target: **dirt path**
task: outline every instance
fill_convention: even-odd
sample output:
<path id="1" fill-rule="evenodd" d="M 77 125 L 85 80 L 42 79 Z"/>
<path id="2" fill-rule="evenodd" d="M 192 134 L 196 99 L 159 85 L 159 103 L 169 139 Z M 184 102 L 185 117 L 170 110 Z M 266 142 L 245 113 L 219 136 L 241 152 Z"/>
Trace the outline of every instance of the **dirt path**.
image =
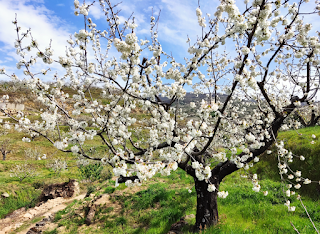
<path id="1" fill-rule="evenodd" d="M 43 219 L 47 219 L 49 220 L 53 218 L 55 213 L 66 208 L 67 204 L 71 203 L 74 199 L 80 200 L 84 199 L 85 195 L 86 194 L 82 194 L 75 197 L 65 199 L 61 197 L 51 199 L 37 207 L 31 208 L 27 210 L 24 208 L 19 209 L 15 211 L 6 218 L 4 219 L 0 219 L 0 234 L 8 234 L 13 232 L 17 234 L 26 234 L 30 228 L 36 227 L 35 226 L 36 221 L 32 223 L 32 220 L 38 219 L 39 221 Z M 121 205 L 116 202 L 110 202 L 110 194 L 103 194 L 96 198 L 93 204 L 97 206 L 102 205 L 106 208 L 106 207 L 111 207 L 115 208 L 109 214 L 115 214 L 120 213 L 121 209 L 122 209 Z M 141 190 L 146 189 L 146 184 L 142 186 L 138 186 L 122 189 L 124 190 L 116 190 L 111 196 L 128 196 Z M 42 230 L 53 230 L 58 225 L 49 221 Z"/>
<path id="2" fill-rule="evenodd" d="M 46 218 L 51 216 L 55 213 L 66 208 L 67 207 L 66 203 L 69 203 L 76 199 L 79 200 L 84 198 L 86 194 L 82 194 L 75 197 L 65 199 L 61 197 L 49 200 L 45 203 L 39 206 L 26 210 L 22 208 L 13 212 L 9 217 L 0 220 L 0 234 L 4 234 L 9 233 L 17 229 L 23 225 L 30 222 L 33 219 L 37 217 L 44 217 Z M 19 234 L 24 234 L 35 224 L 31 224 L 17 233 Z"/>

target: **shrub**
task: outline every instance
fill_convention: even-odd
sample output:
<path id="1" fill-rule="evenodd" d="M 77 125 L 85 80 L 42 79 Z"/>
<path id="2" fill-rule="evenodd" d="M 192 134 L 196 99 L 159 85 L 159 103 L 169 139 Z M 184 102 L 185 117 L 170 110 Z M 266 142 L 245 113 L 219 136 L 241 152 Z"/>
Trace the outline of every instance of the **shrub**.
<path id="1" fill-rule="evenodd" d="M 101 177 L 101 173 L 103 169 L 103 167 L 101 163 L 95 163 L 97 164 L 79 165 L 80 174 L 83 179 L 88 180 L 92 182 L 93 182 L 100 179 Z"/>

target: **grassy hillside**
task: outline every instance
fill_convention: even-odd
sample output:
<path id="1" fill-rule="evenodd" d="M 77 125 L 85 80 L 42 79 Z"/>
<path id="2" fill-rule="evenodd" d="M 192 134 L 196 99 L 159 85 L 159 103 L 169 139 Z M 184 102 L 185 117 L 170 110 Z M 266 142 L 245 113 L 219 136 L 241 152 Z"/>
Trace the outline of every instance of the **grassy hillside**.
<path id="1" fill-rule="evenodd" d="M 303 128 L 303 129 L 280 132 L 278 138 L 278 142 L 283 141 L 286 149 L 290 150 L 295 156 L 292 163 L 290 163 L 290 166 L 294 172 L 298 170 L 302 172 L 302 177 L 307 178 L 313 181 L 320 181 L 320 172 L 319 168 L 320 162 L 320 126 L 314 126 L 316 127 Z M 280 177 L 277 165 L 278 165 L 277 152 L 275 145 L 272 149 L 272 154 L 268 155 L 266 153 L 260 157 L 260 162 L 250 171 L 253 173 L 257 173 L 262 179 L 266 178 L 274 180 L 280 180 Z M 299 192 L 303 195 L 305 195 L 315 199 L 319 199 L 320 191 L 320 187 L 319 183 L 314 183 L 307 185 L 303 185 L 301 182 L 302 186 Z M 301 161 L 299 157 L 301 155 L 305 156 L 305 160 Z M 313 139 L 312 135 L 317 136 Z"/>
<path id="2" fill-rule="evenodd" d="M 103 193 L 109 193 L 112 204 L 100 205 L 94 219 L 94 224 L 88 226 L 84 224 L 85 218 L 84 213 L 91 198 L 85 198 L 86 202 L 79 201 L 72 204 L 64 210 L 56 214 L 55 223 L 57 224 L 56 233 L 148 233 L 152 234 L 168 233 L 172 224 L 179 221 L 181 217 L 185 217 L 186 225 L 182 228 L 182 233 L 191 233 L 192 227 L 195 221 L 196 207 L 196 195 L 192 179 L 179 169 L 168 177 L 157 176 L 142 187 L 127 188 L 122 184 L 114 190 L 107 186 L 112 186 L 112 181 L 108 182 L 103 189 L 97 191 L 96 195 Z M 290 223 L 291 221 L 302 234 L 314 233 L 314 230 L 305 213 L 303 208 L 297 200 L 293 199 L 292 204 L 298 207 L 294 213 L 289 213 L 284 205 L 285 200 L 281 191 L 281 183 L 263 179 L 260 184 L 264 190 L 268 190 L 269 194 L 265 196 L 261 193 L 257 193 L 252 190 L 252 182 L 242 177 L 237 173 L 222 183 L 221 190 L 229 191 L 229 196 L 225 199 L 219 199 L 219 205 L 220 221 L 218 225 L 205 230 L 201 233 L 239 234 L 244 233 L 295 233 Z M 316 202 L 305 198 L 304 203 L 318 228 L 320 226 L 319 201 Z M 187 188 L 193 188 L 190 194 Z"/>
<path id="3" fill-rule="evenodd" d="M 193 179 L 179 169 L 168 177 L 156 176 L 141 187 L 127 188 L 123 184 L 114 189 L 114 181 L 106 180 L 107 176 L 102 176 L 100 180 L 94 183 L 87 183 L 82 181 L 81 186 L 84 193 L 91 185 L 91 191 L 95 187 L 102 188 L 94 192 L 96 196 L 107 193 L 110 195 L 111 204 L 99 207 L 92 225 L 88 226 L 84 224 L 87 205 L 93 198 L 88 198 L 84 201 L 76 201 L 72 203 L 64 210 L 56 214 L 55 223 L 59 226 L 54 230 L 48 233 L 168 233 L 171 225 L 186 216 L 186 225 L 183 230 L 183 234 L 190 232 L 195 221 L 196 207 L 196 196 Z M 229 196 L 225 199 L 219 199 L 219 205 L 220 221 L 218 225 L 202 232 L 203 233 L 295 233 L 290 223 L 290 220 L 301 233 L 314 233 L 314 230 L 299 201 L 291 197 L 292 205 L 297 207 L 296 211 L 289 213 L 284 205 L 286 199 L 283 194 L 277 167 L 278 162 L 275 147 L 270 155 L 266 154 L 260 157 L 260 162 L 249 173 L 257 173 L 260 180 L 261 190 L 270 192 L 267 196 L 253 191 L 251 180 L 240 176 L 243 172 L 242 170 L 226 178 L 221 185 L 220 190 L 229 191 Z M 24 134 L 12 131 L 7 135 L 0 136 L 0 142 L 9 138 L 12 152 L 8 156 L 6 161 L 0 161 L 0 194 L 7 191 L 11 198 L 0 200 L 0 218 L 20 207 L 34 205 L 41 191 L 41 187 L 45 184 L 67 181 L 71 179 L 83 180 L 76 165 L 76 158 L 71 154 L 64 154 L 56 150 L 49 142 L 42 138 L 37 138 L 29 144 L 21 141 Z M 320 172 L 317 167 L 320 163 L 320 140 L 320 126 L 293 131 L 280 132 L 279 139 L 285 141 L 285 146 L 298 156 L 304 155 L 306 161 L 301 161 L 297 157 L 291 165 L 293 170 L 302 170 L 302 176 L 316 181 L 320 179 Z M 320 228 L 319 197 L 319 184 L 304 185 L 300 190 L 305 204 L 317 227 Z M 24 179 L 21 183 L 16 177 L 10 177 L 10 171 L 18 164 L 22 164 L 28 162 L 38 173 L 36 177 Z M 29 148 L 47 155 L 47 160 L 25 160 L 25 150 Z M 56 173 L 49 165 L 54 159 L 65 160 L 68 164 L 67 170 Z M 97 155 L 105 151 L 98 137 L 88 143 L 87 148 L 95 147 Z M 138 119 L 149 118 L 146 114 L 138 112 L 134 114 Z M 93 97 L 98 98 L 98 92 L 92 92 Z M 104 173 L 108 174 L 108 168 L 104 168 Z M 190 194 L 187 189 L 193 189 Z M 312 138 L 313 133 L 317 138 Z"/>

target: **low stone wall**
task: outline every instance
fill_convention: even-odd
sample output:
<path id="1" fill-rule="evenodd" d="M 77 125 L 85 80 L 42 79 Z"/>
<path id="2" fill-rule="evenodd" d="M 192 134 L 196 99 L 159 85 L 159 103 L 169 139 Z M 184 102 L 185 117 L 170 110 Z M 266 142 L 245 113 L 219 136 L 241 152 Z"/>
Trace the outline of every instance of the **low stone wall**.
<path id="1" fill-rule="evenodd" d="M 10 103 L 6 103 L 0 102 L 0 108 L 5 108 L 5 107 L 10 110 L 23 111 L 25 109 L 25 105 L 24 104 Z"/>

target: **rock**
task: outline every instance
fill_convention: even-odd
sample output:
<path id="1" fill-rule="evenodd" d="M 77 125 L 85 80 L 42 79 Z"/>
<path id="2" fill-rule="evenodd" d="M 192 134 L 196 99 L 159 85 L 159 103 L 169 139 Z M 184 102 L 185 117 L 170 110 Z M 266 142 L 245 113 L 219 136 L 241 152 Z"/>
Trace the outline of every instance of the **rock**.
<path id="1" fill-rule="evenodd" d="M 78 182 L 75 180 L 69 180 L 69 182 L 67 182 L 59 184 L 54 184 L 45 186 L 39 199 L 41 203 L 42 202 L 45 202 L 49 200 L 50 199 L 54 199 L 58 197 L 68 198 L 76 196 L 79 192 L 80 190 Z"/>
<path id="2" fill-rule="evenodd" d="M 25 212 L 26 210 L 26 208 L 24 207 L 21 208 L 16 210 L 11 213 L 10 213 L 4 217 L 7 218 L 12 218 L 10 219 L 17 217 L 21 214 Z"/>
<path id="3" fill-rule="evenodd" d="M 43 221 L 48 222 L 50 222 L 54 220 L 54 215 L 51 215 L 43 219 Z"/>
<path id="4" fill-rule="evenodd" d="M 195 215 L 193 214 L 189 214 L 191 215 L 187 215 L 186 214 L 185 219 L 191 219 L 195 218 Z"/>
<path id="5" fill-rule="evenodd" d="M 40 226 L 38 227 L 42 226 L 41 227 L 45 226 L 46 222 L 46 221 L 43 220 L 41 221 L 37 223 L 36 222 L 36 226 Z"/>
<path id="6" fill-rule="evenodd" d="M 19 223 L 15 224 L 14 228 L 16 229 L 23 225 L 23 223 Z"/>
<path id="7" fill-rule="evenodd" d="M 34 216 L 39 212 L 37 210 L 31 209 L 30 208 L 29 213 L 30 215 Z"/>
<path id="8" fill-rule="evenodd" d="M 35 226 L 29 229 L 30 230 L 26 233 L 29 234 L 38 234 L 42 233 L 43 230 L 45 225 L 52 220 L 54 219 L 50 216 L 46 217 L 48 218 L 45 218 L 41 221 L 37 222 Z"/>
<path id="9" fill-rule="evenodd" d="M 180 219 L 181 220 L 171 225 L 170 231 L 174 232 L 175 233 L 180 233 L 181 229 L 186 225 L 185 218 L 183 217 Z"/>
<path id="10" fill-rule="evenodd" d="M 5 191 L 2 195 L 2 197 L 8 198 L 10 195 L 6 192 Z"/>
<path id="11" fill-rule="evenodd" d="M 95 215 L 96 209 L 96 205 L 93 205 L 91 206 L 86 218 L 85 222 L 88 226 L 89 225 L 91 224 L 93 219 Z"/>
<path id="12" fill-rule="evenodd" d="M 29 230 L 26 234 L 38 234 L 42 233 L 42 227 L 33 227 L 30 229 Z"/>
<path id="13" fill-rule="evenodd" d="M 10 231 L 11 231 L 11 227 L 5 227 L 5 228 L 1 230 L 5 233 L 6 233 Z"/>
<path id="14" fill-rule="evenodd" d="M 97 198 L 94 202 L 95 205 L 101 205 L 107 203 L 109 201 L 110 195 L 108 194 L 103 194 L 98 197 Z"/>
<path id="15" fill-rule="evenodd" d="M 31 219 L 33 218 L 33 215 L 29 213 L 27 213 L 22 217 L 26 218 Z"/>

